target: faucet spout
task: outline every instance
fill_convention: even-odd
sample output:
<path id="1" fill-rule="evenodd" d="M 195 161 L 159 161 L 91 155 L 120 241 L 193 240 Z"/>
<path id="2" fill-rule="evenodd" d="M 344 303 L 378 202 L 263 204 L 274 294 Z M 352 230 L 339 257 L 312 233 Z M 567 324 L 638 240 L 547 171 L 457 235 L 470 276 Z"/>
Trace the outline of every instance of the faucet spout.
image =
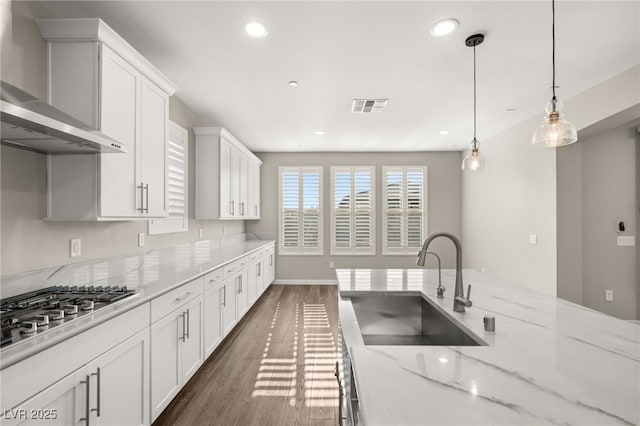
<path id="1" fill-rule="evenodd" d="M 465 307 L 471 307 L 472 303 L 469 298 L 471 285 L 468 291 L 467 297 L 464 296 L 463 280 L 462 275 L 462 247 L 458 238 L 452 234 L 444 232 L 438 232 L 430 235 L 426 238 L 416 260 L 416 264 L 420 266 L 424 266 L 426 256 L 430 243 L 435 239 L 439 237 L 444 237 L 452 241 L 456 250 L 456 271 L 454 297 L 454 304 L 453 308 L 455 312 L 465 312 Z"/>

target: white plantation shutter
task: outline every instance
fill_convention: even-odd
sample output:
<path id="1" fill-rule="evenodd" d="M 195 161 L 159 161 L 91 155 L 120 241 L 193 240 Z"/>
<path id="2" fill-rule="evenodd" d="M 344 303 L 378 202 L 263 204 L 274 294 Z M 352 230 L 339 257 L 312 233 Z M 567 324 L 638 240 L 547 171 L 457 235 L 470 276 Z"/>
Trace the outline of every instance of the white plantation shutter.
<path id="1" fill-rule="evenodd" d="M 412 255 L 417 254 L 427 234 L 427 167 L 406 167 L 392 166 L 383 168 L 383 250 L 383 254 L 403 254 Z"/>
<path id="2" fill-rule="evenodd" d="M 371 255 L 375 254 L 375 219 L 374 215 L 375 201 L 375 190 L 374 186 L 375 178 L 375 172 L 374 167 L 331 167 L 331 205 L 332 235 L 331 254 L 352 254 Z"/>
<path id="3" fill-rule="evenodd" d="M 279 250 L 281 254 L 323 254 L 322 237 L 322 213 L 321 209 L 322 195 L 322 167 L 279 167 Z"/>
<path id="4" fill-rule="evenodd" d="M 154 219 L 149 221 L 149 235 L 156 234 L 178 232 L 183 232 L 188 230 L 188 217 L 187 204 L 188 184 L 187 180 L 188 172 L 188 158 L 187 154 L 188 142 L 188 134 L 187 130 L 170 121 L 169 124 L 169 137 L 166 144 L 167 166 L 166 173 L 168 217 L 160 219 Z"/>

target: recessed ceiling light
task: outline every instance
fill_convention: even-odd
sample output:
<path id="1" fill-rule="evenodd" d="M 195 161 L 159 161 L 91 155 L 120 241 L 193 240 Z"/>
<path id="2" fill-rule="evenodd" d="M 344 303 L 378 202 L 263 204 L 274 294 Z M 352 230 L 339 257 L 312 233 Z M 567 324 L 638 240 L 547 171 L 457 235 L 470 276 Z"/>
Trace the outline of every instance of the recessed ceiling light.
<path id="1" fill-rule="evenodd" d="M 300 84 L 296 81 L 293 80 L 288 82 L 289 86 L 294 87 L 298 86 Z"/>
<path id="2" fill-rule="evenodd" d="M 438 37 L 446 35 L 451 33 L 456 30 L 459 24 L 457 20 L 453 19 L 445 19 L 435 23 L 431 28 L 430 33 L 434 36 Z"/>
<path id="3" fill-rule="evenodd" d="M 441 135 L 445 135 L 449 134 L 449 131 L 448 130 L 442 130 L 439 132 Z"/>
<path id="4" fill-rule="evenodd" d="M 314 132 L 317 135 L 325 135 L 326 133 L 326 132 L 322 130 L 318 130 Z"/>
<path id="5" fill-rule="evenodd" d="M 245 25 L 245 29 L 248 34 L 253 37 L 260 38 L 265 37 L 268 33 L 268 32 L 266 28 L 262 23 L 256 22 L 250 22 Z"/>
<path id="6" fill-rule="evenodd" d="M 517 111 L 517 109 L 512 107 L 508 108 L 505 108 L 505 111 L 508 112 L 513 112 Z"/>

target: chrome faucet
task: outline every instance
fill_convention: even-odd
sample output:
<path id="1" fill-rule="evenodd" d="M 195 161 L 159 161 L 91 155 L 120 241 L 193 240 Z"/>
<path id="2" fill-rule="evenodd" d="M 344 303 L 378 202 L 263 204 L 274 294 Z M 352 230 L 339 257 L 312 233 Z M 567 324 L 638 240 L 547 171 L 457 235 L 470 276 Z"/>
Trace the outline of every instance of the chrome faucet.
<path id="1" fill-rule="evenodd" d="M 444 232 L 430 234 L 424 242 L 422 248 L 418 254 L 416 264 L 420 266 L 424 266 L 425 260 L 429 245 L 435 238 L 441 237 L 445 237 L 451 240 L 455 246 L 456 250 L 456 270 L 453 311 L 457 312 L 465 312 L 465 307 L 471 307 L 472 303 L 470 299 L 470 293 L 471 285 L 468 286 L 467 295 L 465 298 L 464 295 L 462 273 L 462 249 L 461 244 L 457 237 L 452 234 Z"/>

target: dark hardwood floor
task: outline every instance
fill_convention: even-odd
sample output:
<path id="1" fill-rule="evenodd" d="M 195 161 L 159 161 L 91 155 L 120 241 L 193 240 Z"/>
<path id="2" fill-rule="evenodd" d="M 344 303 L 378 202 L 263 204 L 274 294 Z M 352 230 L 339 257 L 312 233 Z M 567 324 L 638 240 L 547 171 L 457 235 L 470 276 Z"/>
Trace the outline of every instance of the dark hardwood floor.
<path id="1" fill-rule="evenodd" d="M 154 423 L 154 426 L 183 425 L 338 425 L 338 389 L 334 372 L 337 355 L 337 291 L 335 286 L 288 286 L 272 285 L 262 296 Z"/>

